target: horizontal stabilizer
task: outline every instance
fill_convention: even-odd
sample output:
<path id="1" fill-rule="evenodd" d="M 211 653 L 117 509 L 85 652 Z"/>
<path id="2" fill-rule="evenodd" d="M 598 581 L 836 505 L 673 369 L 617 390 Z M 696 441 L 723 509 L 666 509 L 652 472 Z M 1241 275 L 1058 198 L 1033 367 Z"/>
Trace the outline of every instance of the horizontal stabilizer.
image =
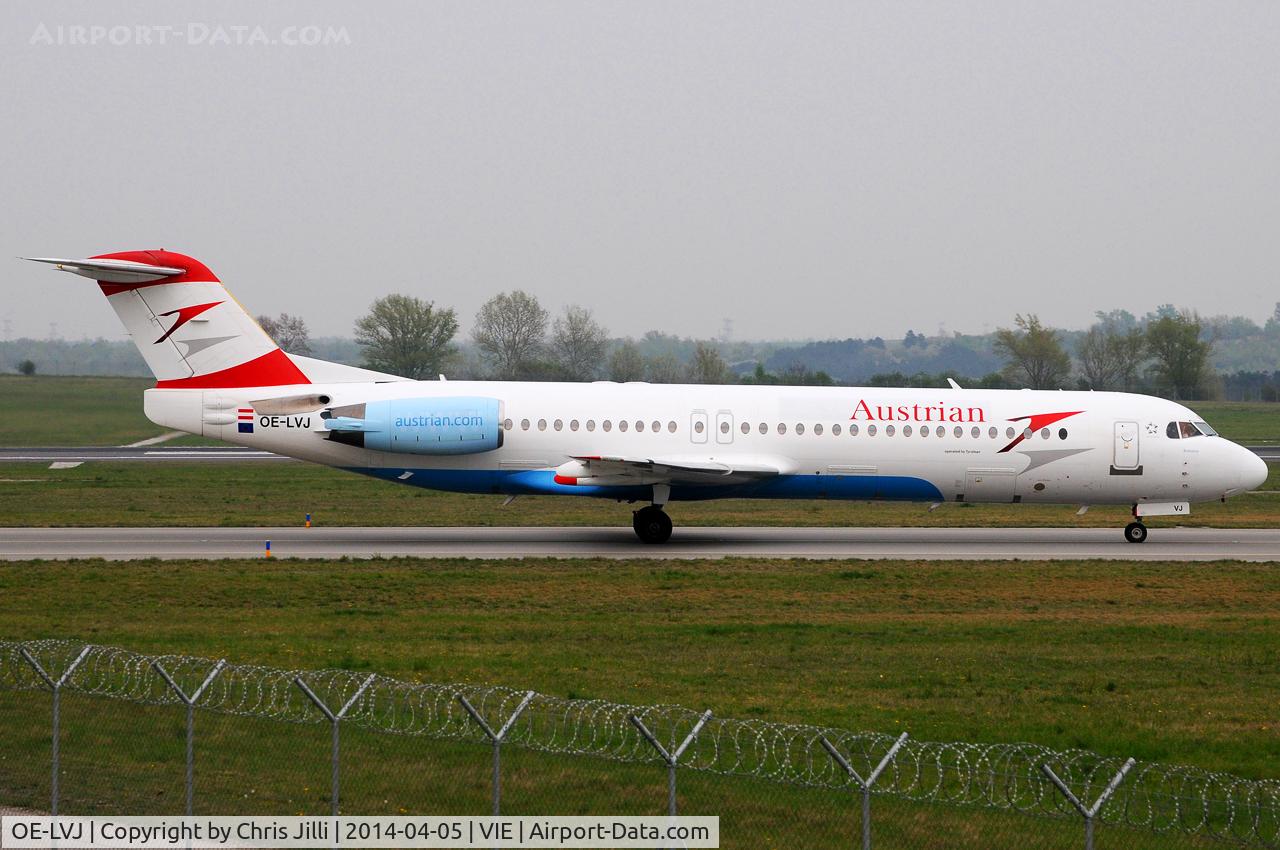
<path id="1" fill-rule="evenodd" d="M 186 273 L 186 269 L 153 265 L 134 261 L 101 259 L 68 259 L 27 257 L 21 259 L 54 265 L 56 269 L 69 272 L 100 281 L 115 283 L 142 283 L 160 280 L 167 277 L 180 275 Z"/>

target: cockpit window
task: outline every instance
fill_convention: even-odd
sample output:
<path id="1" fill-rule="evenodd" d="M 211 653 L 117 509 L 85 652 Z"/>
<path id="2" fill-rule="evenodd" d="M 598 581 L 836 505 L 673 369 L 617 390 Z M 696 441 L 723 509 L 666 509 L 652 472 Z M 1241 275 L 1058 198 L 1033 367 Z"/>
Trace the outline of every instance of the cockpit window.
<path id="1" fill-rule="evenodd" d="M 1182 421 L 1168 423 L 1166 430 L 1167 436 L 1172 439 L 1184 439 L 1203 435 L 1215 437 L 1216 433 L 1207 423 Z"/>

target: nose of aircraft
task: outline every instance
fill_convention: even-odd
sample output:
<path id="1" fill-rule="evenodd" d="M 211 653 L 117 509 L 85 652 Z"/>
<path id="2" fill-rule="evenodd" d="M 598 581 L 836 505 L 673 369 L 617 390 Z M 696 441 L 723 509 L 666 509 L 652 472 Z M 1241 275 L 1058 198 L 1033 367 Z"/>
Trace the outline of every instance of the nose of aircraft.
<path id="1" fill-rule="evenodd" d="M 1235 446 L 1240 457 L 1237 466 L 1239 470 L 1239 485 L 1241 489 L 1248 491 L 1257 489 L 1268 479 L 1269 471 L 1267 463 L 1253 451 L 1241 446 Z"/>

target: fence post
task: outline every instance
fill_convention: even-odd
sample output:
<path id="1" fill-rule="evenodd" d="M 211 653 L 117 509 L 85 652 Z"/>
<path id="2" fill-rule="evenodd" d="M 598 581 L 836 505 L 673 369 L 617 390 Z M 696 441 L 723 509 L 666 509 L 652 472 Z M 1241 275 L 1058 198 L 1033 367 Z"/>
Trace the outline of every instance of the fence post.
<path id="1" fill-rule="evenodd" d="M 676 775 L 676 769 L 679 759 L 712 715 L 712 711 L 708 710 L 703 713 L 690 732 L 674 752 L 668 752 L 637 715 L 630 715 L 629 719 L 642 735 L 657 751 L 668 766 L 668 815 L 672 817 L 677 816 Z"/>
<path id="2" fill-rule="evenodd" d="M 227 662 L 223 659 L 218 661 L 199 687 L 189 696 L 185 692 L 162 666 L 159 661 L 153 662 L 153 667 L 185 705 L 186 715 L 186 750 L 185 759 L 186 763 L 185 784 L 185 814 L 190 817 L 193 813 L 193 776 L 194 754 L 194 718 L 193 711 L 194 705 L 214 679 L 222 670 Z"/>
<path id="3" fill-rule="evenodd" d="M 1041 764 L 1041 770 L 1083 817 L 1085 830 L 1085 850 L 1093 850 L 1094 844 L 1093 834 L 1094 830 L 1094 820 L 1107 800 L 1112 796 L 1135 763 L 1135 758 L 1129 758 L 1098 797 L 1092 806 L 1086 807 L 1054 772 L 1048 763 Z"/>
<path id="4" fill-rule="evenodd" d="M 352 706 L 363 694 L 367 688 L 376 678 L 376 674 L 370 674 L 341 708 L 335 713 L 313 692 L 299 676 L 294 677 L 294 682 L 331 723 L 332 738 L 331 751 L 331 815 L 337 817 L 339 813 L 339 727 L 341 721 Z"/>
<path id="5" fill-rule="evenodd" d="M 521 702 L 496 733 L 482 716 L 466 698 L 464 694 L 458 694 L 457 698 L 464 708 L 489 739 L 492 745 L 493 753 L 492 800 L 492 812 L 495 817 L 500 815 L 501 785 L 500 748 L 506 735 L 514 723 L 537 694 L 533 691 L 528 691 Z"/>
<path id="6" fill-rule="evenodd" d="M 52 691 L 52 730 L 51 753 L 52 772 L 51 787 L 51 815 L 58 815 L 60 758 L 60 696 L 62 688 L 89 653 L 92 647 L 87 644 L 72 663 L 68 666 L 59 679 L 55 680 L 47 673 L 26 647 L 20 647 L 19 652 Z"/>
<path id="7" fill-rule="evenodd" d="M 903 732 L 868 777 L 864 780 L 841 753 L 824 735 L 819 739 L 822 745 L 836 762 L 857 784 L 861 792 L 861 830 L 863 850 L 872 850 L 870 809 L 871 789 L 881 774 L 894 759 L 900 749 L 909 737 L 908 733 Z"/>

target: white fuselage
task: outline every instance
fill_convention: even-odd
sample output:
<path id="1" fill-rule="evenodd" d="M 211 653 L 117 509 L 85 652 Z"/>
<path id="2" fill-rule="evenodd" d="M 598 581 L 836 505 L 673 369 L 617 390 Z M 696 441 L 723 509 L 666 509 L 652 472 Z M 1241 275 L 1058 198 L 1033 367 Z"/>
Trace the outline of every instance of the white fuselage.
<path id="1" fill-rule="evenodd" d="M 1223 498 L 1257 486 L 1266 475 L 1265 464 L 1249 451 L 1217 436 L 1174 436 L 1169 424 L 1201 420 L 1180 403 L 1134 394 L 1088 392 L 683 385 L 392 381 L 217 390 L 157 389 L 146 392 L 146 415 L 165 426 L 323 464 L 435 489 L 506 494 L 550 493 L 644 500 L 659 478 L 639 474 L 604 485 L 569 483 L 578 458 L 607 457 L 777 470 L 775 474 L 671 484 L 670 500 L 724 497 L 885 499 L 1093 504 L 1179 504 Z M 483 397 L 500 401 L 501 446 L 477 453 L 436 456 L 376 450 L 335 442 L 321 415 L 321 405 L 294 405 L 300 412 L 274 414 L 261 411 L 253 403 L 322 395 L 325 409 L 390 400 Z"/>

